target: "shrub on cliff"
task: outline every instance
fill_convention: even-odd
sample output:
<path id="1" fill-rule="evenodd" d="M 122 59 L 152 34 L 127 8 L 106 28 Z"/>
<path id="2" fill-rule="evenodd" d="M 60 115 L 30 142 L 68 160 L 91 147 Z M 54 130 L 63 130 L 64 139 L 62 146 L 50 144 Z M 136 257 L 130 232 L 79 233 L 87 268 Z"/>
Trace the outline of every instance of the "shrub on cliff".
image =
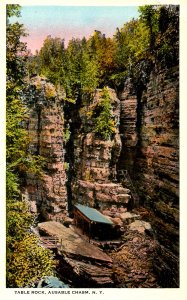
<path id="1" fill-rule="evenodd" d="M 114 134 L 116 130 L 115 125 L 115 121 L 113 120 L 112 113 L 112 109 L 110 96 L 108 91 L 106 87 L 102 91 L 101 96 L 101 100 L 95 108 L 93 113 L 94 123 L 94 131 L 98 137 L 100 137 L 105 140 L 109 140 L 113 133 Z"/>

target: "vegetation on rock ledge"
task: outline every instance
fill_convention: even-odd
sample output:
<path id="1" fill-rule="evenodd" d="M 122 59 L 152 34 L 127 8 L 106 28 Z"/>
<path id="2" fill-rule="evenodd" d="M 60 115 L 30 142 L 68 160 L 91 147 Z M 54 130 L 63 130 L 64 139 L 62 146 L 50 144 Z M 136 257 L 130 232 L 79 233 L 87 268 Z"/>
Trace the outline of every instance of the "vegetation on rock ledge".
<path id="1" fill-rule="evenodd" d="M 116 125 L 114 119 L 113 121 L 112 113 L 112 109 L 110 97 L 109 93 L 107 89 L 108 88 L 104 88 L 101 94 L 101 100 L 95 108 L 93 113 L 94 123 L 94 132 L 95 132 L 97 136 L 101 137 L 106 140 L 107 140 L 115 133 L 116 129 Z"/>

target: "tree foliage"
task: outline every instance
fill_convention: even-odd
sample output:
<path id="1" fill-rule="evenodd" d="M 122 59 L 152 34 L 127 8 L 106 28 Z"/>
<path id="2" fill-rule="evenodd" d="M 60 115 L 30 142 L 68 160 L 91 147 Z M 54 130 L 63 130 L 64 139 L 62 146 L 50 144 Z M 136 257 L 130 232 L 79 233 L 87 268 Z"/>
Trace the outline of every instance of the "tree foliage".
<path id="1" fill-rule="evenodd" d="M 21 99 L 21 93 L 24 87 L 23 79 L 26 74 L 25 68 L 26 56 L 26 49 L 25 44 L 20 41 L 20 37 L 25 34 L 23 26 L 18 23 L 10 23 L 9 18 L 15 15 L 20 16 L 20 9 L 19 5 L 7 5 L 7 94 L 7 116 L 6 121 L 7 145 L 7 175 L 6 179 L 7 193 L 7 287 L 21 287 L 30 286 L 42 276 L 51 274 L 53 269 L 53 262 L 51 253 L 38 245 L 38 240 L 30 231 L 31 226 L 34 225 L 34 217 L 29 211 L 29 207 L 25 202 L 21 200 L 20 189 L 26 171 L 30 171 L 34 173 L 40 172 L 40 157 L 37 158 L 30 155 L 28 151 L 29 138 L 28 134 L 23 125 L 27 118 L 27 110 Z"/>
<path id="2" fill-rule="evenodd" d="M 113 88 L 119 89 L 127 76 L 134 78 L 135 84 L 145 73 L 149 74 L 152 66 L 156 63 L 160 63 L 166 67 L 178 63 L 179 17 L 179 11 L 178 6 L 170 5 L 147 5 L 139 7 L 140 17 L 135 20 L 133 19 L 122 26 L 122 28 L 117 28 L 113 38 L 108 38 L 102 32 L 95 30 L 92 36 L 88 38 L 78 39 L 72 38 L 69 42 L 67 47 L 64 46 L 64 40 L 48 36 L 44 42 L 43 46 L 39 53 L 39 60 L 38 64 L 40 73 L 44 73 L 54 84 L 60 83 L 63 87 L 69 100 L 81 100 L 85 94 L 92 94 L 95 88 L 102 88 L 107 85 Z M 34 64 L 37 60 L 37 56 L 35 56 Z"/>
<path id="3" fill-rule="evenodd" d="M 120 86 L 121 82 L 123 82 L 127 76 L 133 76 L 133 73 L 138 62 L 146 58 L 146 52 L 149 47 L 148 31 L 147 29 L 141 20 L 133 20 L 123 25 L 122 29 L 117 29 L 116 33 L 114 37 L 116 44 L 116 49 L 114 57 L 115 62 L 117 67 L 115 71 L 111 77 L 116 87 Z"/>
<path id="4" fill-rule="evenodd" d="M 59 83 L 64 81 L 63 71 L 64 51 L 64 40 L 63 40 L 59 38 L 53 38 L 49 35 L 44 41 L 43 47 L 41 49 L 39 53 L 40 65 L 40 72 L 48 78 L 51 82 L 55 83 Z"/>
<path id="5" fill-rule="evenodd" d="M 88 46 L 88 51 L 90 55 L 90 56 L 94 61 L 97 66 L 98 70 L 98 77 L 100 85 L 101 86 L 102 86 L 106 85 L 110 75 L 114 69 L 115 65 L 114 59 L 115 45 L 114 41 L 110 38 L 106 38 L 104 33 L 103 35 L 99 30 L 95 30 L 94 34 L 91 37 L 87 42 Z"/>
<path id="6" fill-rule="evenodd" d="M 28 204 L 22 201 L 18 201 L 8 200 L 7 203 L 7 287 L 31 287 L 40 279 L 44 276 L 53 274 L 53 269 L 55 265 L 53 261 L 53 256 L 51 252 L 42 248 L 39 244 L 38 238 L 34 234 L 30 232 L 32 226 L 34 226 L 34 217 L 29 211 Z"/>
<path id="7" fill-rule="evenodd" d="M 179 6 L 171 5 L 147 5 L 139 8 L 140 12 L 140 18 L 143 22 L 147 28 L 149 32 L 149 39 L 150 43 L 149 50 L 152 55 L 153 62 L 158 61 L 164 66 L 169 67 L 178 63 L 179 55 Z"/>
<path id="8" fill-rule="evenodd" d="M 106 87 L 102 90 L 101 96 L 101 100 L 95 108 L 93 113 L 94 125 L 94 131 L 96 134 L 98 136 L 104 139 L 105 140 L 107 140 L 111 138 L 112 134 L 114 134 L 116 130 L 115 121 L 113 118 L 112 113 L 112 109 L 110 97 L 109 93 Z"/>

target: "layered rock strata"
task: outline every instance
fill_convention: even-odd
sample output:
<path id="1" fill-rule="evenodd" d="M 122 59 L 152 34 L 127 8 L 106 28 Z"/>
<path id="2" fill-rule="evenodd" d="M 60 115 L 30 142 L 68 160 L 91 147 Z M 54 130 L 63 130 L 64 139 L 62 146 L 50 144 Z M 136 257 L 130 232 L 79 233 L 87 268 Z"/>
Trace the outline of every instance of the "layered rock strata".
<path id="1" fill-rule="evenodd" d="M 150 75 L 149 81 L 145 89 L 136 96 L 133 89 L 129 89 L 129 82 L 121 97 L 121 110 L 122 121 L 120 134 L 125 136 L 126 140 L 123 144 L 121 155 L 120 165 L 130 172 L 139 194 L 145 205 L 149 206 L 154 213 L 152 221 L 160 247 L 158 258 L 155 263 L 155 267 L 161 277 L 167 277 L 167 281 L 161 279 L 164 287 L 177 287 L 179 283 L 178 273 L 179 267 L 178 263 L 179 257 L 179 158 L 179 128 L 178 124 L 179 120 L 179 79 L 178 67 L 167 70 L 154 69 Z M 121 158 L 127 153 L 127 148 L 129 153 L 128 161 Z M 129 108 L 129 114 L 127 114 L 127 105 Z M 129 101 L 131 102 L 129 107 Z"/>
<path id="2" fill-rule="evenodd" d="M 127 169 L 131 175 L 133 172 L 136 154 L 136 148 L 138 140 L 137 125 L 137 104 L 138 104 L 136 92 L 131 79 L 129 77 L 125 83 L 123 91 L 119 93 L 120 103 L 120 125 L 119 129 L 122 143 L 122 150 L 119 158 L 118 165 L 118 169 Z"/>
<path id="3" fill-rule="evenodd" d="M 120 102 L 115 93 L 114 90 L 108 88 L 107 90 L 110 98 L 112 119 L 115 125 L 114 130 L 109 139 L 104 139 L 95 134 L 91 123 L 92 121 L 88 116 L 93 114 L 95 107 L 102 101 L 101 90 L 97 90 L 93 99 L 88 106 L 85 105 L 80 108 L 79 112 L 81 120 L 81 125 L 79 130 L 74 137 L 74 167 L 75 175 L 72 182 L 73 200 L 74 203 L 78 202 L 87 205 L 95 207 L 99 209 L 103 209 L 112 205 L 127 205 L 130 199 L 129 190 L 125 188 L 120 184 L 116 182 L 116 164 L 117 164 L 121 149 L 121 141 L 119 133 L 120 106 Z"/>
<path id="4" fill-rule="evenodd" d="M 119 206 L 123 205 L 124 207 L 127 206 L 130 200 L 129 190 L 125 188 L 124 188 L 119 184 L 110 182 L 108 183 L 101 183 L 93 182 L 78 180 L 76 184 L 78 184 L 74 188 L 74 192 L 76 196 L 76 198 L 81 204 L 89 206 L 96 207 L 95 206 L 100 209 L 104 209 L 113 206 L 111 205 L 115 205 Z"/>
<path id="5" fill-rule="evenodd" d="M 30 79 L 28 88 L 25 96 L 28 109 L 28 114 L 27 129 L 29 133 L 30 141 L 29 150 L 32 155 L 39 156 L 44 160 L 44 166 L 39 177 L 33 175 L 28 173 L 26 180 L 26 188 L 25 193 L 28 199 L 32 203 L 36 203 L 36 206 L 41 217 L 45 219 L 55 218 L 58 216 L 62 218 L 67 214 L 67 199 L 65 183 L 66 181 L 66 176 L 64 164 L 63 132 L 64 127 L 63 122 L 64 117 L 62 105 L 63 95 L 61 91 L 55 89 L 55 87 L 44 78 L 37 76 Z"/>
<path id="6" fill-rule="evenodd" d="M 179 102 L 179 92 L 178 69 L 174 68 L 171 70 L 165 71 L 157 71 L 157 73 L 152 73 L 150 79 L 149 83 L 140 100 L 142 109 L 139 113 L 140 123 L 141 125 L 139 131 L 139 143 L 137 159 L 137 171 L 139 170 L 137 178 L 139 182 L 139 192 L 144 195 L 144 199 L 150 202 L 146 197 L 145 191 L 152 199 L 151 204 L 158 202 L 158 198 L 165 203 L 177 208 L 179 203 L 178 200 L 179 192 L 178 188 L 179 180 Z"/>
<path id="7" fill-rule="evenodd" d="M 95 109 L 102 100 L 102 91 L 98 89 L 92 99 L 83 99 L 80 103 L 76 104 L 69 121 L 71 132 L 70 138 L 71 150 L 66 143 L 67 152 L 69 156 L 70 174 L 68 182 L 69 203 L 80 203 L 100 209 L 122 226 L 129 222 L 129 218 L 124 215 L 125 223 L 120 213 L 128 206 L 131 199 L 129 190 L 116 180 L 118 170 L 128 170 L 134 184 L 142 202 L 152 210 L 151 223 L 155 236 L 159 243 L 154 250 L 155 258 L 152 266 L 157 271 L 161 287 L 179 287 L 179 203 L 178 194 L 179 176 L 178 163 L 179 159 L 178 142 L 179 101 L 178 67 L 166 70 L 153 69 L 147 84 L 142 91 L 137 91 L 130 80 L 126 82 L 124 90 L 120 95 L 120 101 L 112 89 L 107 89 L 111 105 L 111 116 L 114 126 L 114 130 L 109 139 L 102 139 L 94 130 L 94 119 Z M 28 173 L 25 194 L 32 204 L 32 208 L 45 219 L 60 217 L 62 220 L 67 212 L 66 178 L 64 160 L 64 127 L 62 101 L 64 96 L 51 85 L 45 78 L 34 77 L 30 80 L 30 84 L 26 96 L 26 100 L 29 110 L 29 118 L 26 126 L 29 132 L 31 140 L 29 152 L 33 155 L 40 155 L 47 161 L 42 171 L 42 177 L 38 178 Z M 75 269 L 74 258 L 69 257 L 68 265 Z M 85 267 L 83 263 L 79 269 L 84 273 Z M 138 217 L 133 216 L 135 222 Z"/>

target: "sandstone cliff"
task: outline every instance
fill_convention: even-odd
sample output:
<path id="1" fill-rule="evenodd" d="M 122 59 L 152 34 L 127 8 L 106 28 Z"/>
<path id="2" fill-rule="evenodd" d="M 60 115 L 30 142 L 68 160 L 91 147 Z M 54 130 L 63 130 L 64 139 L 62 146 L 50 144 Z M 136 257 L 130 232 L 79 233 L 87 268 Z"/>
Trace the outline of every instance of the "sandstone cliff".
<path id="1" fill-rule="evenodd" d="M 75 132 L 73 137 L 74 145 L 74 177 L 72 181 L 72 199 L 73 203 L 77 202 L 98 208 L 99 209 L 104 209 L 113 205 L 119 206 L 123 205 L 126 206 L 130 199 L 129 190 L 123 187 L 121 184 L 117 183 L 116 176 L 116 164 L 117 164 L 121 149 L 121 141 L 119 133 L 120 109 L 120 102 L 114 90 L 108 88 L 107 92 L 109 96 L 111 105 L 111 117 L 113 124 L 115 124 L 110 137 L 106 139 L 95 133 L 93 121 L 95 111 L 102 100 L 102 90 L 97 90 L 93 98 L 87 106 L 83 103 L 78 112 L 80 115 L 81 122 L 79 130 Z"/>
<path id="2" fill-rule="evenodd" d="M 128 171 L 140 198 L 140 205 L 147 206 L 148 212 L 146 218 L 152 225 L 155 238 L 159 242 L 154 252 L 154 268 L 158 275 L 160 287 L 177 287 L 179 283 L 179 187 L 179 172 L 178 168 L 179 158 L 178 142 L 179 134 L 178 124 L 179 116 L 179 102 L 178 71 L 177 66 L 166 70 L 154 69 L 149 76 L 147 83 L 139 91 L 130 78 L 125 82 L 124 90 L 117 95 L 114 90 L 107 88 L 107 92 L 110 102 L 110 112 L 111 132 L 108 138 L 102 138 L 101 133 L 95 130 L 95 121 L 101 112 L 102 90 L 96 90 L 94 96 L 90 98 L 84 97 L 75 104 L 64 104 L 65 97 L 60 89 L 56 89 L 46 79 L 38 77 L 32 77 L 26 96 L 29 111 L 29 117 L 27 127 L 31 136 L 30 151 L 33 155 L 40 155 L 47 160 L 40 179 L 28 174 L 25 193 L 32 204 L 36 204 L 37 209 L 44 220 L 60 218 L 61 222 L 71 209 L 74 203 L 79 203 L 94 207 L 102 211 L 109 216 L 114 211 L 113 219 L 123 211 L 132 207 L 132 193 L 119 175 L 119 170 Z"/>
<path id="3" fill-rule="evenodd" d="M 119 166 L 128 170 L 138 191 L 142 203 L 150 208 L 153 213 L 151 221 L 156 233 L 156 237 L 161 244 L 155 265 L 161 279 L 162 283 L 165 287 L 178 286 L 178 271 L 179 239 L 179 128 L 178 124 L 179 118 L 179 91 L 178 68 L 174 67 L 167 70 L 154 69 L 150 75 L 148 83 L 140 93 L 137 93 L 129 80 L 126 83 L 124 90 L 120 96 L 121 102 L 121 121 L 120 132 L 122 136 L 122 150 L 119 162 Z"/>
<path id="4" fill-rule="evenodd" d="M 29 151 L 34 155 L 39 155 L 44 158 L 45 165 L 42 171 L 40 178 L 34 177 L 30 174 L 27 174 L 26 182 L 27 181 L 25 193 L 31 203 L 36 205 L 38 214 L 45 219 L 55 218 L 59 216 L 62 218 L 67 214 L 67 196 L 65 183 L 66 181 L 66 175 L 64 166 L 63 129 L 64 117 L 62 103 L 63 96 L 62 92 L 55 89 L 55 87 L 45 79 L 38 76 L 30 79 L 29 85 L 26 94 L 26 102 L 28 106 L 28 117 L 27 128 L 31 139 Z"/>

